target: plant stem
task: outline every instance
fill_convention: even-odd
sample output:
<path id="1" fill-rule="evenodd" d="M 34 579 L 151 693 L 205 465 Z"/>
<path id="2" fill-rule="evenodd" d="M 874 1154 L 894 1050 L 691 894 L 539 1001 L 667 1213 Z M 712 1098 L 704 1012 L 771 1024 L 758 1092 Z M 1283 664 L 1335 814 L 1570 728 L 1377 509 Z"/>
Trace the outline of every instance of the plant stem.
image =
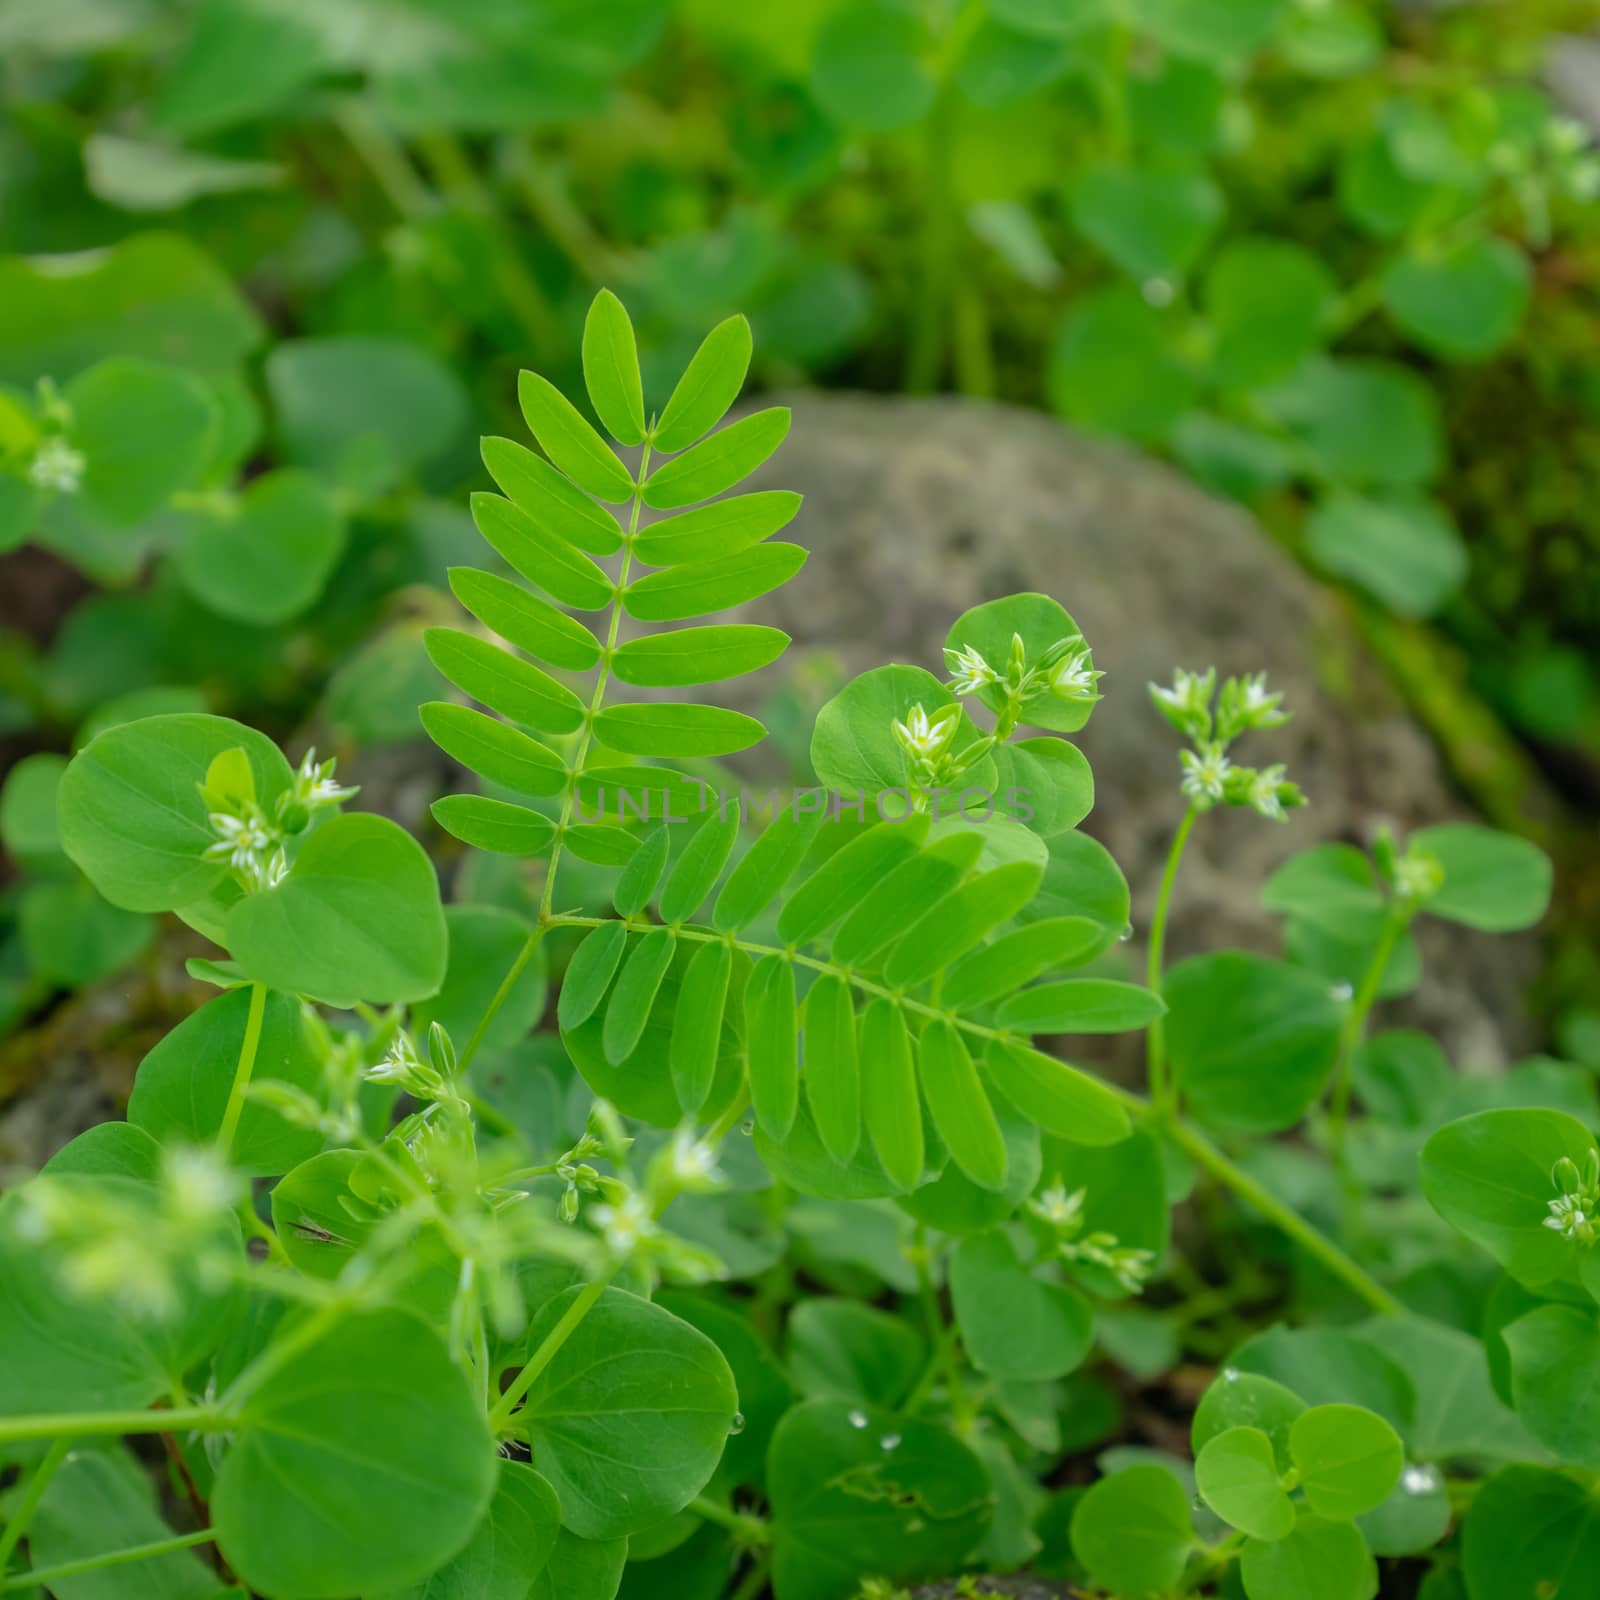
<path id="1" fill-rule="evenodd" d="M 692 1500 L 687 1509 L 704 1520 L 717 1524 L 732 1533 L 737 1541 L 745 1545 L 770 1543 L 770 1530 L 762 1518 L 718 1504 L 702 1495 Z"/>
<path id="2" fill-rule="evenodd" d="M 352 99 L 343 103 L 334 113 L 334 121 L 373 176 L 398 215 L 408 221 L 417 221 L 435 209 L 436 199 L 413 167 L 398 141 L 362 108 L 357 100 Z"/>
<path id="3" fill-rule="evenodd" d="M 1390 903 L 1373 955 L 1362 977 L 1341 1029 L 1329 1100 L 1328 1124 L 1330 1141 L 1336 1165 L 1343 1169 L 1345 1155 L 1345 1141 L 1352 1090 L 1354 1056 L 1365 1035 L 1366 1025 L 1394 950 L 1411 917 L 1411 911 L 1397 903 Z"/>
<path id="4" fill-rule="evenodd" d="M 497 1433 L 506 1426 L 530 1387 L 575 1331 L 608 1285 L 613 1272 L 609 1272 L 587 1283 L 546 1336 L 491 1412 L 489 1419 L 491 1429 Z"/>
<path id="5" fill-rule="evenodd" d="M 921 249 L 922 278 L 904 379 L 904 389 L 913 394 L 933 392 L 942 377 L 946 354 L 946 325 L 954 241 L 952 162 L 954 99 L 951 89 L 941 84 L 925 125 L 925 153 L 924 222 Z"/>
<path id="6" fill-rule="evenodd" d="M 1377 1312 L 1386 1315 L 1402 1314 L 1404 1305 L 1331 1240 L 1234 1163 L 1204 1135 L 1175 1119 L 1168 1126 L 1173 1141 L 1209 1173 L 1315 1258 Z"/>
<path id="7" fill-rule="evenodd" d="M 231 1430 L 236 1423 L 216 1408 L 198 1406 L 158 1410 L 150 1409 L 28 1415 L 0 1418 L 0 1444 L 21 1440 L 115 1436 L 191 1431 L 214 1432 Z"/>
<path id="8" fill-rule="evenodd" d="M 214 1529 L 207 1528 L 194 1532 L 23 1573 L 0 1582 L 0 1591 L 9 1591 L 33 1587 L 110 1567 L 154 1558 L 188 1549 L 214 1540 L 217 1535 Z"/>
<path id="9" fill-rule="evenodd" d="M 63 1435 L 54 1441 L 33 1471 L 0 1536 L 0 1578 L 4 1577 L 11 1557 L 28 1527 L 41 1499 L 73 1443 L 72 1436 Z"/>
<path id="10" fill-rule="evenodd" d="M 1178 871 L 1189 837 L 1199 814 L 1192 803 L 1186 810 L 1172 841 L 1161 880 L 1151 925 L 1147 961 L 1147 985 L 1157 996 L 1161 995 L 1166 933 L 1171 903 Z M 1147 1029 L 1147 1059 L 1149 1091 L 1152 1103 L 1158 1115 L 1176 1105 L 1176 1096 L 1168 1082 L 1163 1019 L 1158 1015 Z"/>
<path id="11" fill-rule="evenodd" d="M 249 1084 L 254 1067 L 262 1030 L 267 989 L 262 982 L 252 984 L 244 1035 L 229 1096 L 217 1135 L 218 1150 L 224 1161 L 229 1157 L 244 1103 L 244 1093 Z"/>
<path id="12" fill-rule="evenodd" d="M 772 1566 L 772 1557 L 770 1551 L 763 1551 L 732 1595 L 729 1600 L 754 1600 L 766 1590 Z"/>
<path id="13" fill-rule="evenodd" d="M 592 738 L 593 725 L 603 703 L 620 627 L 623 593 L 629 577 L 642 508 L 642 486 L 648 471 L 652 447 L 647 439 L 641 455 L 621 563 L 609 617 L 606 639 L 594 688 L 569 769 L 540 904 L 538 922 L 480 1020 L 459 1059 L 459 1071 L 463 1074 L 480 1047 L 489 1026 L 504 1004 L 549 926 L 572 925 L 570 920 L 552 916 L 557 873 L 563 850 L 563 839 L 572 817 L 575 793 Z"/>

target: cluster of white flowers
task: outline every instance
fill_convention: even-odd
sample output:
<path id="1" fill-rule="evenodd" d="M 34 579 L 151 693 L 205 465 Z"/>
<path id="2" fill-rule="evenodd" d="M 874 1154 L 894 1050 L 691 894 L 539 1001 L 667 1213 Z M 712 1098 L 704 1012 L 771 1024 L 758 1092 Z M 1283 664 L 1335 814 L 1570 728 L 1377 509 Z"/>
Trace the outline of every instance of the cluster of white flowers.
<path id="1" fill-rule="evenodd" d="M 39 443 L 28 469 L 29 480 L 37 487 L 61 494 L 76 494 L 81 487 L 86 468 L 85 456 L 60 435 L 48 435 Z"/>
<path id="2" fill-rule="evenodd" d="M 231 792 L 220 798 L 201 788 L 214 803 L 207 816 L 216 839 L 204 852 L 207 859 L 226 863 L 241 885 L 249 891 L 271 888 L 282 882 L 289 872 L 287 840 L 302 831 L 318 811 L 341 803 L 358 792 L 357 787 L 338 784 L 334 777 L 335 759 L 318 762 L 314 748 L 307 751 L 287 789 L 277 799 L 273 817 L 269 819 L 250 793 Z"/>
<path id="3" fill-rule="evenodd" d="M 1055 1183 L 1028 1202 L 1029 1212 L 1055 1232 L 1058 1253 L 1066 1260 L 1098 1266 L 1109 1272 L 1124 1291 L 1134 1295 L 1141 1292 L 1154 1267 L 1154 1253 L 1147 1249 L 1121 1245 L 1116 1235 L 1105 1231 L 1083 1234 L 1086 1191 L 1081 1188 L 1069 1193 L 1061 1183 Z"/>
<path id="4" fill-rule="evenodd" d="M 1287 779 L 1282 763 L 1259 769 L 1237 765 L 1227 754 L 1232 742 L 1250 730 L 1272 730 L 1289 720 L 1281 706 L 1283 695 L 1268 688 L 1265 673 L 1228 678 L 1218 692 L 1215 668 L 1200 673 L 1178 669 L 1171 686 L 1149 685 L 1152 703 L 1173 726 L 1192 743 L 1192 748 L 1180 751 L 1180 789 L 1192 807 L 1203 812 L 1219 804 L 1248 807 L 1270 820 L 1285 821 L 1288 810 L 1306 802 L 1298 786 Z"/>
<path id="5" fill-rule="evenodd" d="M 1559 1159 L 1552 1171 L 1552 1182 L 1559 1192 L 1557 1198 L 1548 1202 L 1549 1216 L 1544 1219 L 1544 1226 L 1575 1242 L 1591 1246 L 1600 1235 L 1600 1152 L 1592 1146 L 1587 1153 L 1586 1171 L 1581 1173 L 1576 1163 L 1566 1156 Z"/>
<path id="6" fill-rule="evenodd" d="M 1225 797 L 1227 779 L 1232 767 L 1220 743 L 1204 742 L 1195 750 L 1183 750 L 1180 754 L 1180 762 L 1183 768 L 1181 791 L 1193 800 L 1215 802 L 1221 801 Z"/>
<path id="7" fill-rule="evenodd" d="M 1093 669 L 1092 653 L 1081 635 L 1072 635 L 1055 641 L 1036 661 L 1029 662 L 1027 647 L 1019 634 L 1013 634 L 1008 658 L 1004 669 L 991 662 L 972 644 L 944 649 L 946 666 L 950 676 L 949 689 L 958 696 L 967 697 L 996 686 L 1005 690 L 1014 715 L 1028 702 L 1047 692 L 1067 702 L 1094 703 L 1101 698 L 1097 685 L 1104 674 Z"/>
<path id="8" fill-rule="evenodd" d="M 930 716 L 920 703 L 913 706 L 903 721 L 897 719 L 892 722 L 892 735 L 909 758 L 912 780 L 919 785 L 931 785 L 950 775 L 953 769 L 951 747 L 961 722 L 961 712 L 958 706 L 946 707 Z"/>

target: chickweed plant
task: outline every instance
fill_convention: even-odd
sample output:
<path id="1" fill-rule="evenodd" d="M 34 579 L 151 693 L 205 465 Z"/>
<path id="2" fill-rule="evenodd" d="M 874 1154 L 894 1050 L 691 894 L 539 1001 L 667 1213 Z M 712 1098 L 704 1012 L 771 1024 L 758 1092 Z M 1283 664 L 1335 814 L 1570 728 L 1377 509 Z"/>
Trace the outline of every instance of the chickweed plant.
<path id="1" fill-rule="evenodd" d="M 628 314 L 602 292 L 582 342 L 589 401 L 615 447 L 546 379 L 524 372 L 519 397 L 538 450 L 496 437 L 482 451 L 501 493 L 475 496 L 473 517 L 500 564 L 452 573 L 462 624 L 429 633 L 430 657 L 460 695 L 421 706 L 425 730 L 479 784 L 434 805 L 473 898 L 444 903 L 430 855 L 310 754 L 297 767 L 250 727 L 204 714 L 156 715 L 101 731 L 65 769 L 57 807 L 64 850 L 114 906 L 176 915 L 218 947 L 190 970 L 219 991 L 147 1054 L 124 1121 L 91 1128 L 0 1202 L 0 1461 L 7 1463 L 0 1590 L 82 1595 L 608 1600 L 614 1595 L 845 1600 L 933 1577 L 1034 1566 L 1094 1595 L 1370 1600 L 1383 1564 L 1436 1600 L 1576 1600 L 1599 1569 L 1600 1154 L 1549 1063 L 1493 1081 L 1455 1079 L 1427 1037 L 1369 1030 L 1375 1006 L 1417 983 L 1416 919 L 1437 916 L 1490 933 L 1534 924 L 1550 893 L 1545 859 L 1523 842 L 1461 823 L 1294 855 L 1262 890 L 1285 924 L 1285 959 L 1224 949 L 1166 966 L 1165 934 L 1186 845 L 1219 806 L 1289 827 L 1305 797 L 1270 752 L 1287 709 L 1265 679 L 1183 670 L 1150 703 L 1176 730 L 1172 845 L 1133 982 L 1129 885 L 1081 823 L 1095 799 L 1089 764 L 1071 741 L 1102 698 L 1091 643 L 1055 598 L 1024 592 L 966 611 L 920 665 L 886 664 L 851 681 L 815 718 L 812 787 L 767 796 L 760 825 L 717 763 L 764 737 L 754 717 L 677 694 L 770 665 L 789 641 L 771 626 L 701 620 L 766 595 L 801 569 L 793 493 L 729 492 L 779 447 L 789 416 L 773 407 L 718 427 L 744 382 L 751 345 L 741 317 L 713 329 L 659 413 L 646 409 Z M 1068 1062 L 1080 1035 L 1144 1033 L 1145 1093 Z M 532 880 L 538 909 L 519 921 L 491 886 Z M 148 1464 L 165 1459 L 167 1496 L 151 1497 Z M 535 1032 L 555 980 L 554 1032 Z"/>

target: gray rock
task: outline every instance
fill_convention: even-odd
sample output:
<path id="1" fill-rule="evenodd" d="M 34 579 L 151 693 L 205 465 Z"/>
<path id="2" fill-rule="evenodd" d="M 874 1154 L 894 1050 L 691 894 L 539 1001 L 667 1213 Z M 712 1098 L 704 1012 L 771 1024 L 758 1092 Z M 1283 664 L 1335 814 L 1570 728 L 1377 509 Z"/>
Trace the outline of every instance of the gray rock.
<path id="1" fill-rule="evenodd" d="M 1177 735 L 1149 706 L 1146 683 L 1169 681 L 1174 666 L 1266 672 L 1296 714 L 1287 728 L 1240 745 L 1241 760 L 1283 761 L 1313 802 L 1281 826 L 1242 812 L 1213 813 L 1197 830 L 1178 890 L 1169 948 L 1174 956 L 1229 946 L 1277 949 L 1278 921 L 1259 910 L 1257 892 L 1266 874 L 1296 851 L 1325 840 L 1367 841 L 1380 821 L 1405 830 L 1465 814 L 1429 739 L 1407 716 L 1342 619 L 1338 599 L 1307 576 L 1238 508 L 1211 498 L 1176 473 L 1114 444 L 1077 437 L 1043 414 L 952 399 L 890 400 L 842 394 L 796 393 L 790 440 L 757 481 L 802 490 L 807 503 L 787 535 L 813 551 L 806 569 L 787 587 L 747 608 L 749 618 L 784 626 L 800 646 L 834 651 L 850 674 L 890 660 L 942 670 L 940 648 L 948 626 L 968 606 L 1018 590 L 1042 590 L 1064 603 L 1092 643 L 1105 697 L 1079 741 L 1097 773 L 1098 805 L 1085 827 L 1110 847 L 1134 886 L 1136 929 L 1143 930 L 1180 805 Z M 1434 1029 L 1463 1068 L 1493 1069 L 1526 1044 L 1520 995 L 1538 964 L 1534 938 L 1492 938 L 1436 923 L 1423 930 L 1428 978 L 1416 998 L 1387 1008 L 1383 1019 Z"/>

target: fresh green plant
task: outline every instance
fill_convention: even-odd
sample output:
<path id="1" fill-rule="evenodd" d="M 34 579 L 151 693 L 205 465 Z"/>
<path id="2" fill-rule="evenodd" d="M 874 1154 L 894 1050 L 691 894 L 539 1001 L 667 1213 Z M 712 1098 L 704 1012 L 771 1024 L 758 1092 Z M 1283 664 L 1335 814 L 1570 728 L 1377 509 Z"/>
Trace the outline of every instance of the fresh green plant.
<path id="1" fill-rule="evenodd" d="M 787 641 L 760 624 L 700 622 L 792 577 L 804 552 L 771 540 L 798 506 L 782 490 L 722 497 L 779 446 L 789 418 L 769 408 L 720 427 L 751 358 L 742 318 L 716 327 L 658 412 L 646 406 L 628 314 L 602 292 L 582 339 L 589 400 L 620 454 L 551 383 L 524 373 L 519 397 L 535 442 L 484 441 L 500 494 L 475 497 L 473 518 L 508 570 L 451 572 L 472 623 L 429 633 L 430 657 L 465 697 L 422 706 L 427 732 L 482 784 L 434 805 L 488 894 L 444 904 L 424 850 L 391 821 L 352 811 L 329 762 L 290 764 L 262 734 L 205 713 L 154 714 L 98 732 L 59 778 L 60 845 L 107 902 L 132 914 L 175 913 L 219 948 L 191 970 L 221 990 L 145 1057 L 125 1122 L 91 1128 L 0 1202 L 0 1458 L 18 1465 L 0 1536 L 0 1588 L 109 1596 L 135 1570 L 161 1595 L 595 1597 L 846 1599 L 930 1576 L 1033 1565 L 1110 1596 L 1244 1592 L 1252 1600 L 1369 1600 L 1381 1557 L 1427 1573 L 1429 1593 L 1573 1600 L 1587 1582 L 1600 1169 L 1592 1082 L 1546 1062 L 1494 1082 L 1456 1079 L 1425 1036 L 1367 1030 L 1376 1003 L 1416 984 L 1418 916 L 1494 933 L 1536 923 L 1549 897 L 1549 863 L 1526 842 L 1463 823 L 1296 855 L 1263 888 L 1285 923 L 1286 960 L 1224 950 L 1165 966 L 1163 936 L 1187 841 L 1218 805 L 1286 823 L 1303 797 L 1280 767 L 1240 764 L 1288 714 L 1264 680 L 1185 671 L 1151 700 L 1187 743 L 1173 771 L 1183 805 L 1149 931 L 1145 983 L 1126 976 L 1130 890 L 1108 852 L 1076 828 L 1095 800 L 1089 766 L 1069 739 L 1100 701 L 1090 644 L 1055 599 L 1014 594 L 955 619 L 938 672 L 891 664 L 854 679 L 820 711 L 810 749 L 819 785 L 745 809 L 706 765 L 761 739 L 755 719 L 708 703 L 614 695 L 723 682 L 771 662 Z M 1119 1431 L 1105 1369 L 1159 1381 L 1189 1353 L 1218 1367 L 1192 1413 L 1193 1462 L 1146 1436 L 1101 1450 L 1092 1487 L 1040 1487 Z M 1144 1032 L 1149 1095 L 1062 1060 L 1037 1038 Z M 190 1533 L 158 1514 L 125 1439 L 162 1435 Z M 531 906 L 483 863 L 538 864 Z M 1174 1235 L 1172 1215 L 1193 1199 L 1209 1237 Z M 555 1033 L 534 1034 L 556 978 Z"/>

